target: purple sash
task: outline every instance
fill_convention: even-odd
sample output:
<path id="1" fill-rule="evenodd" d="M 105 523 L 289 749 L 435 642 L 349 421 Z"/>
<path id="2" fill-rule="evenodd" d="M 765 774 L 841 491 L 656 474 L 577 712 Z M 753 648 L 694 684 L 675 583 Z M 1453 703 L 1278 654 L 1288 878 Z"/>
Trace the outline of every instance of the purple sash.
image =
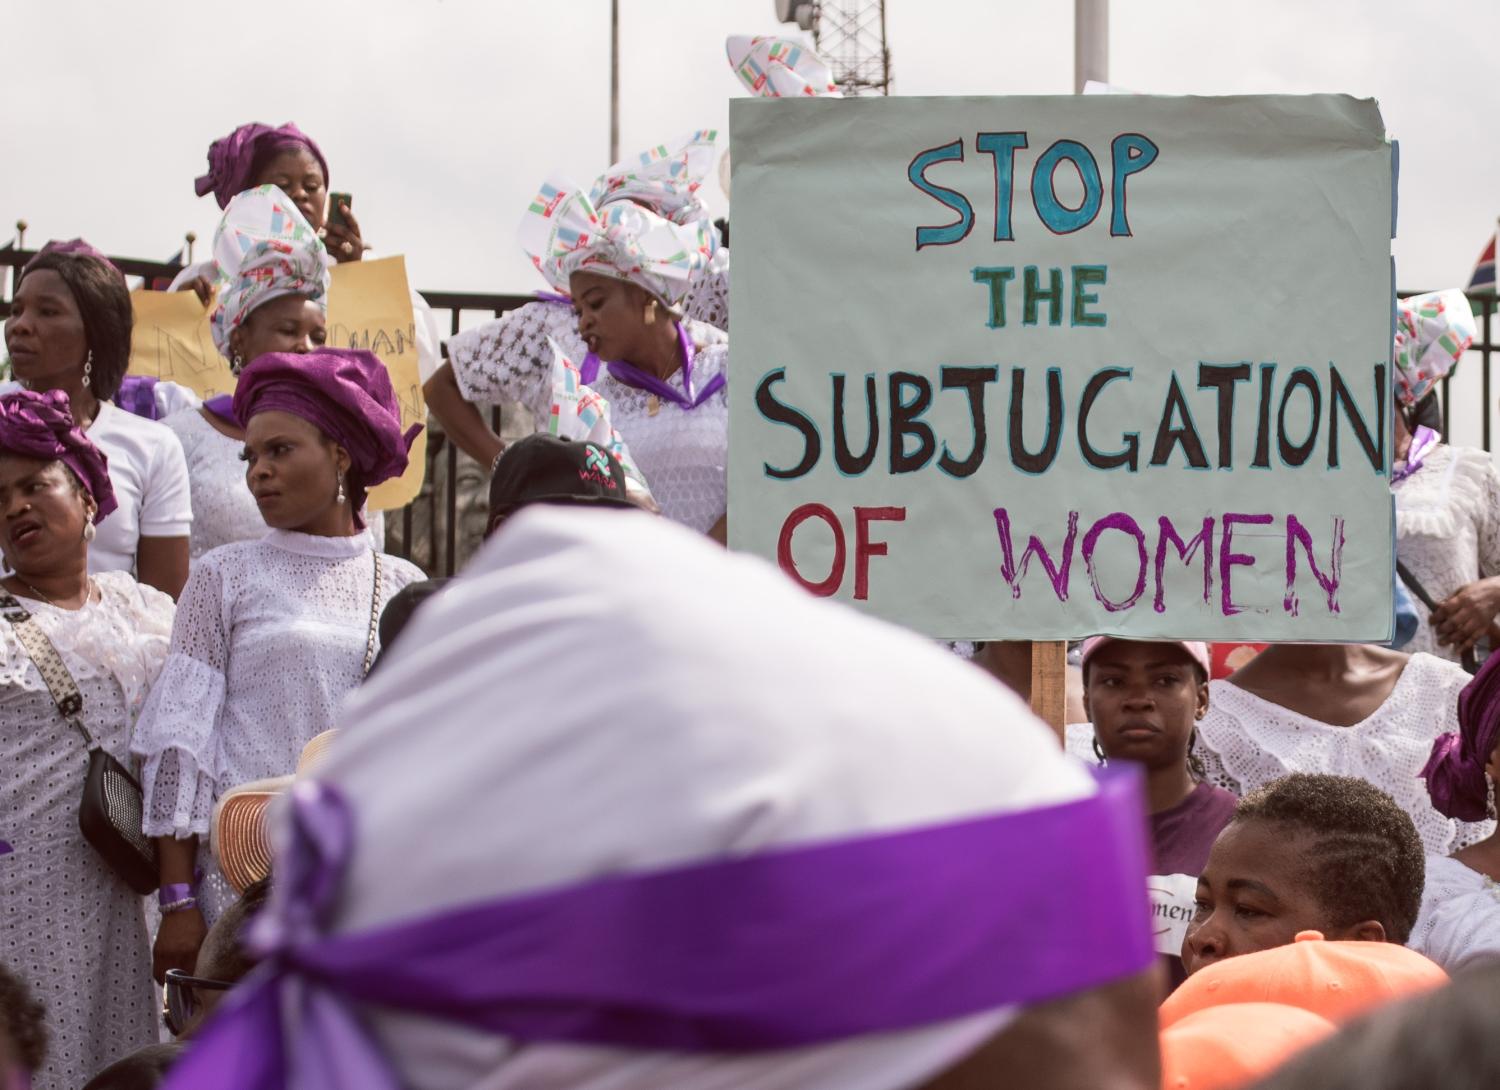
<path id="1" fill-rule="evenodd" d="M 203 403 L 203 408 L 230 425 L 236 428 L 244 427 L 233 412 L 233 394 L 223 394 L 207 399 Z"/>
<path id="2" fill-rule="evenodd" d="M 159 380 L 153 376 L 127 375 L 123 380 L 113 400 L 117 406 L 137 416 L 156 421 L 159 417 L 154 388 Z"/>
<path id="3" fill-rule="evenodd" d="M 251 933 L 269 959 L 229 997 L 170 1076 L 167 1088 L 398 1090 L 396 1075 L 357 1013 L 356 1003 L 428 1016 L 523 1041 L 581 1042 L 652 1050 L 736 1052 L 783 1049 L 920 1026 L 1083 991 L 1143 970 L 1155 961 L 1145 884 L 1147 860 L 1138 771 L 1103 771 L 1097 795 L 1058 806 L 629 875 L 482 904 L 354 935 L 326 936 L 321 930 L 352 846 L 352 816 L 335 789 L 307 780 L 292 789 L 293 844 L 277 862 L 278 891 Z"/>
<path id="4" fill-rule="evenodd" d="M 700 406 L 725 385 L 725 376 L 721 373 L 713 377 L 695 397 L 692 387 L 692 367 L 695 357 L 695 350 L 683 324 L 678 322 L 678 331 L 683 389 L 679 390 L 666 381 L 627 362 L 619 361 L 605 364 L 611 376 L 622 384 L 654 394 L 663 400 L 675 403 L 685 411 L 690 411 Z M 602 361 L 591 350 L 579 365 L 580 383 L 592 386 L 597 378 Z M 566 297 L 547 293 L 538 293 L 538 299 L 547 302 L 571 305 L 572 301 Z"/>
<path id="5" fill-rule="evenodd" d="M 1416 473 L 1422 466 L 1426 456 L 1441 442 L 1441 434 L 1423 424 L 1417 428 L 1412 437 L 1404 464 L 1402 468 L 1392 471 L 1391 484 L 1393 485 Z"/>

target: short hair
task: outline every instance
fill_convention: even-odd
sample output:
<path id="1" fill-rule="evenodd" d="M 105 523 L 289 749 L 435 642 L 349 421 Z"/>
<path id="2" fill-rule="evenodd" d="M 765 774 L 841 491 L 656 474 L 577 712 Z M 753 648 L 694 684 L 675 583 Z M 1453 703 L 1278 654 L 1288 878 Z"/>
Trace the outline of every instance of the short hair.
<path id="1" fill-rule="evenodd" d="M 1313 885 L 1335 928 L 1345 928 L 1373 918 L 1383 924 L 1388 942 L 1405 944 L 1420 910 L 1425 876 L 1425 850 L 1412 818 L 1389 795 L 1360 778 L 1333 775 L 1295 773 L 1269 783 L 1239 800 L 1231 824 L 1253 821 L 1279 822 L 1314 840 L 1315 846 L 1304 862 L 1314 878 Z"/>
<path id="2" fill-rule="evenodd" d="M 26 1070 L 35 1071 L 41 1067 L 46 1057 L 48 1036 L 45 1020 L 45 1007 L 33 994 L 24 980 L 0 962 L 0 1030 L 12 1043 L 17 1058 Z"/>
<path id="3" fill-rule="evenodd" d="M 1500 1008 L 1500 962 L 1492 962 L 1457 974 L 1451 985 L 1380 1008 L 1347 1026 L 1342 1032 L 1296 1056 L 1263 1083 L 1256 1083 L 1257 1090 L 1428 1090 L 1431 1086 L 1451 1090 L 1487 1090 L 1500 1084 L 1500 1035 L 1495 1034 L 1495 1011 Z"/>
<path id="4" fill-rule="evenodd" d="M 128 368 L 133 324 L 133 308 L 123 275 L 105 260 L 87 254 L 47 252 L 38 254 L 24 268 L 23 277 L 41 270 L 52 270 L 64 281 L 80 310 L 88 349 L 92 354 L 91 390 L 102 401 L 112 399 L 118 391 Z"/>
<path id="5" fill-rule="evenodd" d="M 264 907 L 269 896 L 271 881 L 269 875 L 249 885 L 239 899 L 225 911 L 205 938 L 205 948 L 207 952 L 207 972 L 212 978 L 228 983 L 236 983 L 251 971 L 260 960 L 250 953 L 245 942 L 245 929 Z"/>

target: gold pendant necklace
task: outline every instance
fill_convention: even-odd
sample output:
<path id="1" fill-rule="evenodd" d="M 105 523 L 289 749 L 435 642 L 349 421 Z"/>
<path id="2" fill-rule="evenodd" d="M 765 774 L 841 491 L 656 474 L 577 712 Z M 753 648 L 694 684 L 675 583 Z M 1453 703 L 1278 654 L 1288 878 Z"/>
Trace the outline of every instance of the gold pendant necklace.
<path id="1" fill-rule="evenodd" d="M 647 403 L 648 411 L 648 416 L 654 417 L 659 413 L 661 405 L 661 400 L 659 396 L 655 394 L 648 395 Z"/>

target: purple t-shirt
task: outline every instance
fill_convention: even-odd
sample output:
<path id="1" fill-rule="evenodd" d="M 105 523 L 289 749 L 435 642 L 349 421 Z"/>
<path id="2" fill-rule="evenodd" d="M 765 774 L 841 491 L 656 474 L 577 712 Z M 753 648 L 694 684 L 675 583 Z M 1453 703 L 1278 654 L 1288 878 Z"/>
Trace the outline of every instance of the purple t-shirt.
<path id="1" fill-rule="evenodd" d="M 1181 803 L 1171 809 L 1151 815 L 1151 831 L 1156 864 L 1154 873 L 1163 875 L 1178 874 L 1199 875 L 1205 865 L 1211 848 L 1218 835 L 1231 819 L 1238 799 L 1232 793 L 1206 782 L 1200 782 Z"/>

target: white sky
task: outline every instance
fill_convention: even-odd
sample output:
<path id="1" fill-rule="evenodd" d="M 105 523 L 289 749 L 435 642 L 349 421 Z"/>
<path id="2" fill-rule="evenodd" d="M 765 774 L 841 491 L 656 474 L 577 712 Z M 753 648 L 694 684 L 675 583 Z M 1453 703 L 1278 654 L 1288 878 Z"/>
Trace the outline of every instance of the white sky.
<path id="1" fill-rule="evenodd" d="M 381 253 L 405 252 L 413 285 L 420 289 L 530 291 L 542 286 L 514 243 L 515 224 L 538 183 L 555 170 L 588 182 L 608 157 L 608 0 L 307 0 L 302 4 L 219 4 L 193 0 L 108 3 L 73 0 L 0 0 L 0 239 L 18 217 L 29 221 L 28 244 L 80 234 L 111 253 L 164 258 L 194 229 L 202 257 L 218 216 L 212 199 L 192 196 L 209 142 L 242 121 L 295 122 L 318 139 L 330 160 L 333 188 L 350 191 L 367 238 Z M 1402 142 L 1398 276 L 1403 288 L 1463 285 L 1500 209 L 1500 144 L 1485 136 L 1500 111 L 1494 76 L 1500 40 L 1500 4 L 1493 0 L 1249 0 L 1113 0 L 1110 81 L 1135 90 L 1162 93 L 1342 92 L 1379 98 L 1389 130 Z M 1068 93 L 1072 85 L 1072 0 L 888 0 L 888 31 L 898 94 Z M 701 126 L 727 130 L 728 98 L 745 93 L 723 59 L 726 35 L 775 32 L 772 0 L 622 0 L 622 151 L 627 153 Z"/>

